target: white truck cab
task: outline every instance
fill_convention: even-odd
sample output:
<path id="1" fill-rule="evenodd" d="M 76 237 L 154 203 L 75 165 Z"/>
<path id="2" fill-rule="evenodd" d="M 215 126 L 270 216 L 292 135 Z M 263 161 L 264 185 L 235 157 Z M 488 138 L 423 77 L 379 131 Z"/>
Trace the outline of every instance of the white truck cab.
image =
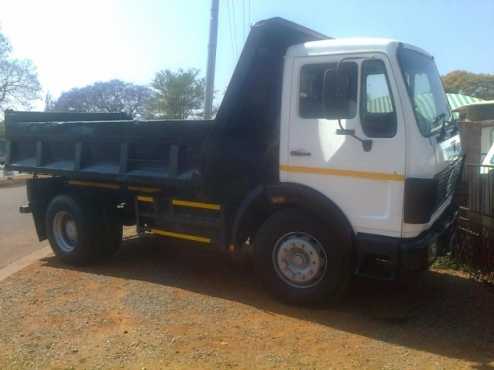
<path id="1" fill-rule="evenodd" d="M 337 205 L 349 221 L 358 238 L 374 241 L 375 249 L 371 254 L 378 255 L 380 263 L 397 257 L 398 249 L 387 256 L 386 242 L 413 240 L 427 233 L 451 204 L 453 193 L 461 167 L 462 153 L 458 131 L 450 121 L 451 113 L 433 57 L 422 49 L 393 40 L 377 38 L 354 38 L 316 41 L 290 47 L 286 53 L 283 84 L 280 151 L 280 181 L 303 184 L 323 194 Z M 436 239 L 431 239 L 426 252 L 429 257 L 436 253 Z M 366 244 L 366 249 L 373 249 Z"/>

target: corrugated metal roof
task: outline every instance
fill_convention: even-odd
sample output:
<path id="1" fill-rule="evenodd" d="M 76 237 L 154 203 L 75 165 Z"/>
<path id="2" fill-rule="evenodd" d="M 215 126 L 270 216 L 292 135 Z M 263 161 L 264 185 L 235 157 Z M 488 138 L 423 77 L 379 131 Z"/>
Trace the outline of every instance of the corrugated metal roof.
<path id="1" fill-rule="evenodd" d="M 452 111 L 462 106 L 473 103 L 477 102 L 481 102 L 485 100 L 474 97 L 460 94 L 449 93 L 448 92 L 447 97 Z"/>

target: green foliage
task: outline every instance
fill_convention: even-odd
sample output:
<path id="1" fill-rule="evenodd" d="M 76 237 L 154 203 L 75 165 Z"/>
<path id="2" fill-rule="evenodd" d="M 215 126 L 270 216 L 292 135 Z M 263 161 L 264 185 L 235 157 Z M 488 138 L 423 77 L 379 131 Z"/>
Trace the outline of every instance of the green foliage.
<path id="1" fill-rule="evenodd" d="M 445 256 L 439 257 L 434 261 L 433 266 L 434 267 L 440 269 L 448 269 L 458 271 L 463 271 L 468 272 L 468 266 L 457 259 L 450 255 L 451 256 Z"/>
<path id="2" fill-rule="evenodd" d="M 168 70 L 159 71 L 156 75 L 151 85 L 154 90 L 155 94 L 148 108 L 149 117 L 157 118 L 180 119 L 186 119 L 196 115 L 202 115 L 202 111 L 199 111 L 203 108 L 205 93 L 205 82 L 203 78 L 198 78 L 199 70 L 195 69 L 190 69 L 186 71 L 180 69 L 176 72 Z"/>
<path id="3" fill-rule="evenodd" d="M 475 97 L 487 100 L 494 100 L 494 74 L 478 74 L 460 70 L 456 71 L 453 71 L 442 77 L 443 84 L 447 93 L 457 93 Z"/>
<path id="4" fill-rule="evenodd" d="M 32 101 L 38 99 L 41 88 L 35 68 L 31 61 L 18 59 L 11 57 L 12 47 L 4 35 L 0 33 L 0 110 L 4 110 L 10 108 L 30 108 Z"/>
<path id="5" fill-rule="evenodd" d="M 132 116 L 140 118 L 144 116 L 144 112 L 152 95 L 152 90 L 146 87 L 129 83 L 119 80 L 112 80 L 105 82 L 99 82 L 80 88 L 75 88 L 63 93 L 55 102 L 48 94 L 45 100 L 45 110 L 52 111 L 102 112 L 125 112 Z"/>

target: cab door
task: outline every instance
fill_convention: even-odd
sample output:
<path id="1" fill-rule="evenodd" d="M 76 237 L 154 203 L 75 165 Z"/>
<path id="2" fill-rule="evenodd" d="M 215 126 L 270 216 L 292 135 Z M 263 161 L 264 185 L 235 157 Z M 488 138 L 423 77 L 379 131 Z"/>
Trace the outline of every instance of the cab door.
<path id="1" fill-rule="evenodd" d="M 393 236 L 401 236 L 402 203 L 405 168 L 404 132 L 396 86 L 387 58 L 379 53 L 358 55 L 304 57 L 294 58 L 291 65 L 292 77 L 289 109 L 288 136 L 284 155 L 281 155 L 280 177 L 282 181 L 301 183 L 319 191 L 339 206 L 357 232 Z M 336 69 L 347 77 L 345 118 L 339 121 L 332 115 L 333 109 L 331 99 L 324 101 L 324 79 L 327 71 Z M 361 140 L 371 140 L 371 148 L 364 148 Z"/>

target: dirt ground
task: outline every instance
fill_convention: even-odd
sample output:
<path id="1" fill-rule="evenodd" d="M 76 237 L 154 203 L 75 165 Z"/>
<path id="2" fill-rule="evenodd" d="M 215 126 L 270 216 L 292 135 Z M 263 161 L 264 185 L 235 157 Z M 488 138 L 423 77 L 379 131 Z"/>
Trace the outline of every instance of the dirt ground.
<path id="1" fill-rule="evenodd" d="M 274 301 L 253 277 L 252 271 L 238 269 L 224 257 L 204 248 L 148 239 L 126 241 L 120 253 L 110 262 L 91 267 L 76 269 L 62 265 L 52 256 L 30 266 L 0 283 L 0 369 L 162 369 L 278 368 L 287 369 L 494 369 L 494 291 L 458 273 L 432 270 L 417 284 L 405 290 L 387 282 L 355 281 L 344 303 L 334 307 L 305 308 L 288 306 Z"/>

